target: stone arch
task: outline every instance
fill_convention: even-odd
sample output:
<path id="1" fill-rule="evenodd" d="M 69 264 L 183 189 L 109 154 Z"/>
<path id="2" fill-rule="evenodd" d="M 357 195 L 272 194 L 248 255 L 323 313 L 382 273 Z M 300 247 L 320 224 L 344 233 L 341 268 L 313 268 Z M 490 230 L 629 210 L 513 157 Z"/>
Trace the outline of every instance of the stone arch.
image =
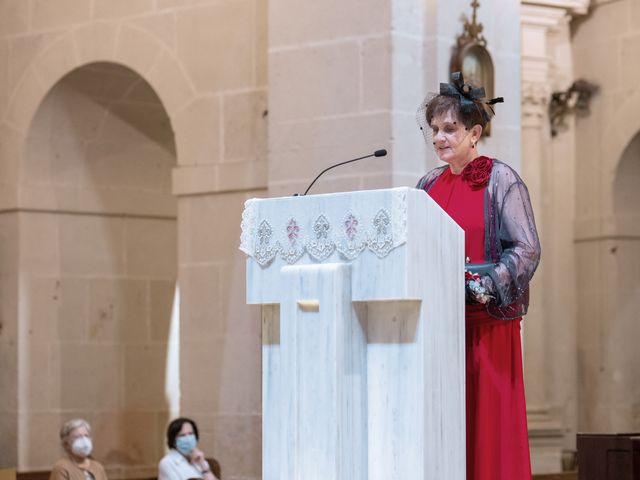
<path id="1" fill-rule="evenodd" d="M 640 115 L 637 114 L 640 110 L 640 91 L 627 98 L 615 112 L 611 116 L 611 121 L 601 136 L 602 146 L 602 152 L 608 152 L 604 158 L 606 165 L 606 170 L 613 173 L 617 170 L 619 164 L 622 160 L 624 151 L 632 140 L 640 130 Z M 612 99 L 602 101 L 613 101 Z"/>
<path id="2" fill-rule="evenodd" d="M 600 138 L 601 142 L 600 156 L 604 162 L 602 184 L 604 188 L 601 199 L 603 203 L 602 210 L 603 218 L 615 216 L 615 189 L 618 172 L 626 150 L 640 130 L 640 95 L 639 91 L 626 99 L 609 117 L 611 119 Z M 602 101 L 614 101 L 611 99 L 606 99 Z"/>
<path id="3" fill-rule="evenodd" d="M 624 138 L 631 140 L 621 141 L 610 166 L 615 167 L 612 173 L 613 179 L 610 183 L 612 204 L 611 216 L 613 220 L 614 234 L 607 243 L 603 258 L 605 285 L 604 292 L 608 301 L 605 312 L 607 335 L 606 339 L 608 355 L 607 364 L 609 371 L 613 376 L 608 393 L 610 397 L 611 423 L 615 429 L 640 427 L 640 422 L 635 411 L 636 407 L 630 399 L 637 398 L 638 393 L 637 372 L 640 367 L 640 358 L 637 354 L 637 346 L 633 340 L 640 335 L 640 325 L 637 320 L 637 313 L 640 308 L 640 280 L 637 273 L 640 268 L 640 191 L 637 187 L 640 183 L 640 121 L 623 116 L 621 119 L 616 116 L 616 124 L 622 129 L 620 140 Z M 625 108 L 623 113 L 628 114 L 634 108 Z"/>
<path id="4" fill-rule="evenodd" d="M 637 186 L 640 185 L 640 127 L 627 143 L 623 145 L 624 149 L 621 154 L 617 159 L 615 173 L 615 178 L 613 184 L 613 209 L 618 224 L 617 229 L 618 233 L 624 235 L 627 229 L 627 236 L 633 236 L 633 231 L 640 232 L 640 226 L 635 225 L 640 219 L 640 191 Z"/>
<path id="5" fill-rule="evenodd" d="M 586 400 L 581 406 L 580 421 L 581 429 L 602 430 L 616 430 L 640 427 L 632 400 L 637 396 L 636 372 L 640 365 L 633 339 L 640 335 L 636 312 L 640 306 L 640 282 L 636 276 L 640 264 L 640 193 L 637 187 L 640 180 L 640 118 L 637 114 L 640 108 L 640 92 L 626 96 L 623 101 L 601 116 L 602 128 L 596 159 L 601 163 L 590 175 L 598 176 L 585 194 L 596 197 L 590 201 L 594 216 L 589 220 L 591 236 L 576 245 L 578 256 L 578 302 L 580 325 L 578 336 L 581 378 L 590 380 L 580 382 L 580 396 Z M 611 96 L 600 99 L 605 105 L 611 107 L 614 100 Z M 589 286 L 585 278 L 593 279 Z"/>
<path id="6" fill-rule="evenodd" d="M 41 102 L 52 87 L 69 72 L 88 64 L 96 62 L 109 62 L 124 66 L 134 71 L 144 79 L 158 95 L 172 121 L 184 107 L 195 99 L 195 90 L 182 65 L 171 50 L 158 38 L 135 26 L 100 23 L 96 23 L 69 31 L 55 40 L 35 58 L 26 69 L 10 96 L 6 115 L 3 121 L 13 130 L 22 135 L 27 133 L 31 122 Z M 180 163 L 181 139 L 180 128 L 176 127 L 176 141 L 178 153 L 178 163 Z"/>
<path id="7" fill-rule="evenodd" d="M 131 69 L 109 62 L 95 62 L 77 68 L 60 79 L 45 96 L 31 122 L 25 138 L 22 160 L 18 169 L 20 173 L 21 208 L 78 212 L 99 212 L 114 215 L 148 215 L 156 217 L 175 216 L 175 201 L 171 195 L 171 171 L 176 162 L 175 138 L 171 123 L 163 103 L 145 79 Z M 129 154 L 130 149 L 137 149 L 135 157 Z"/>
<path id="8" fill-rule="evenodd" d="M 80 66 L 60 78 L 43 98 L 28 124 L 20 167 L 20 208 L 16 214 L 20 228 L 20 302 L 18 323 L 25 334 L 20 340 L 19 390 L 25 395 L 20 407 L 19 435 L 24 439 L 25 451 L 20 453 L 20 469 L 37 470 L 48 468 L 60 453 L 57 447 L 31 448 L 41 438 L 54 439 L 60 423 L 72 416 L 84 417 L 94 425 L 95 454 L 121 478 L 155 476 L 157 461 L 163 454 L 162 430 L 168 419 L 170 406 L 165 396 L 169 333 L 177 272 L 177 202 L 171 191 L 171 173 L 176 164 L 175 138 L 167 111 L 152 86 L 139 73 L 114 62 L 94 62 Z"/>

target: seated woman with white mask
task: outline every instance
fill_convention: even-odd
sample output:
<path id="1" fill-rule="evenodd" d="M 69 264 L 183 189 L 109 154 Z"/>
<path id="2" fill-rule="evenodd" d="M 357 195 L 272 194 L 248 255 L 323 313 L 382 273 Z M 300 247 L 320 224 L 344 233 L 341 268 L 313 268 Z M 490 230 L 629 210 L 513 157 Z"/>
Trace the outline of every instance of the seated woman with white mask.
<path id="1" fill-rule="evenodd" d="M 212 472 L 203 452 L 197 448 L 199 436 L 197 427 L 194 421 L 188 418 L 179 418 L 172 421 L 167 428 L 167 444 L 169 451 L 159 463 L 158 480 L 187 480 L 191 479 L 218 480 Z"/>
<path id="2" fill-rule="evenodd" d="M 65 451 L 66 455 L 54 464 L 49 480 L 107 480 L 106 473 L 102 465 L 91 457 L 93 448 L 90 425 L 84 419 L 74 419 L 64 423 L 61 428 L 60 433 L 60 438 L 62 446 Z"/>

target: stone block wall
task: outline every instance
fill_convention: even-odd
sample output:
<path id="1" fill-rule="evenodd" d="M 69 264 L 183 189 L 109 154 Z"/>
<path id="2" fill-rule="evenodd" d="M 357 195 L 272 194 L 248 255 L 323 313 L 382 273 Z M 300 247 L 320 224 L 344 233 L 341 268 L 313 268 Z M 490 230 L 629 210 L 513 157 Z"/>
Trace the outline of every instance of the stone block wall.
<path id="1" fill-rule="evenodd" d="M 259 310 L 245 303 L 245 269 L 244 254 L 237 249 L 240 232 L 239 222 L 245 200 L 257 196 L 265 196 L 266 191 L 255 191 L 222 193 L 216 196 L 182 198 L 179 205 L 179 256 L 181 260 L 178 279 L 181 290 L 181 411 L 193 416 L 201 429 L 203 446 L 221 462 L 224 478 L 261 478 L 261 328 Z"/>
<path id="2" fill-rule="evenodd" d="M 637 373 L 640 366 L 635 339 L 640 333 L 637 315 L 640 304 L 640 284 L 636 274 L 640 242 L 640 205 L 636 180 L 640 177 L 640 164 L 638 160 L 638 139 L 640 135 L 640 89 L 634 79 L 638 66 L 635 60 L 640 37 L 640 4 L 631 0 L 608 3 L 597 1 L 589 15 L 572 24 L 575 75 L 598 84 L 599 91 L 592 100 L 590 115 L 576 119 L 576 240 L 578 291 L 578 360 L 579 428 L 583 431 L 610 432 L 634 431 L 640 428 L 640 384 Z"/>
<path id="3" fill-rule="evenodd" d="M 2 323 L 0 338 L 4 371 L 0 375 L 0 421 L 4 430 L 16 433 L 0 440 L 0 464 L 24 470 L 48 468 L 60 453 L 57 432 L 62 420 L 83 415 L 93 424 L 97 457 L 105 463 L 112 478 L 151 477 L 164 450 L 164 431 L 179 392 L 166 392 L 170 344 L 171 317 L 177 286 L 181 300 L 180 412 L 199 421 L 203 451 L 219 460 L 226 478 L 258 478 L 260 474 L 259 313 L 244 306 L 243 261 L 237 250 L 240 212 L 245 198 L 266 193 L 266 2 L 259 0 L 224 1 L 204 0 L 67 1 L 11 0 L 0 4 L 0 221 L 4 227 L 0 235 Z"/>
<path id="4" fill-rule="evenodd" d="M 61 79 L 42 101 L 30 125 L 18 171 L 19 202 L 25 207 L 18 207 L 18 353 L 17 372 L 18 464 L 22 470 L 47 470 L 61 453 L 56 436 L 62 422 L 73 417 L 83 417 L 93 424 L 97 457 L 103 460 L 112 477 L 154 475 L 158 458 L 163 454 L 162 432 L 169 416 L 169 402 L 165 394 L 166 369 L 172 306 L 176 287 L 177 263 L 176 204 L 170 193 L 171 170 L 175 163 L 175 149 L 170 122 L 155 93 L 136 73 L 121 66 L 102 62 L 79 68 Z"/>
<path id="5" fill-rule="evenodd" d="M 383 147 L 392 155 L 347 168 L 317 185 L 315 192 L 411 185 L 436 162 L 427 155 L 415 121 L 415 109 L 425 94 L 447 79 L 451 47 L 462 28 L 459 16 L 471 13 L 467 1 L 405 1 L 175 0 L 8 0 L 0 4 L 0 224 L 0 295 L 1 304 L 0 356 L 11 367 L 0 373 L 0 423 L 16 433 L 16 439 L 0 445 L 0 463 L 24 470 L 47 467 L 60 453 L 55 432 L 63 419 L 84 414 L 93 423 L 98 457 L 105 462 L 114 478 L 150 476 L 163 450 L 164 428 L 176 401 L 166 394 L 170 323 L 176 283 L 180 300 L 180 413 L 196 418 L 204 452 L 219 459 L 226 479 L 260 478 L 260 314 L 244 302 L 244 256 L 237 250 L 242 206 L 246 198 L 299 192 L 323 167 Z M 494 134 L 482 150 L 519 167 L 518 27 L 513 21 L 506 30 L 491 12 L 517 17 L 518 1 L 484 3 L 480 13 L 496 64 L 496 92 L 510 99 L 496 118 Z"/>

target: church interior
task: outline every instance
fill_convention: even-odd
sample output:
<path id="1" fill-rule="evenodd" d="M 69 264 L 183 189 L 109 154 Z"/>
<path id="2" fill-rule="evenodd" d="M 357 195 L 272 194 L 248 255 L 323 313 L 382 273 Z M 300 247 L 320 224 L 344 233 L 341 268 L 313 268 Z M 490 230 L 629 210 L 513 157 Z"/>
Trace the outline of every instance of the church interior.
<path id="1" fill-rule="evenodd" d="M 61 454 L 58 433 L 63 422 L 80 416 L 91 423 L 95 453 L 112 480 L 156 479 L 158 462 L 165 453 L 165 429 L 172 417 L 187 416 L 197 420 L 202 448 L 219 462 L 224 480 L 262 479 L 262 309 L 246 303 L 245 255 L 239 249 L 243 207 L 247 199 L 286 196 L 302 191 L 324 167 L 385 148 L 390 154 L 333 170 L 316 183 L 312 194 L 411 186 L 438 162 L 415 123 L 417 105 L 449 77 L 462 34 L 472 32 L 490 58 L 466 55 L 462 68 L 490 68 L 493 95 L 505 97 L 479 149 L 518 170 L 529 187 L 543 254 L 531 288 L 531 308 L 522 325 L 528 429 L 534 479 L 577 479 L 579 435 L 640 433 L 640 321 L 640 5 L 639 0 L 162 0 L 0 0 L 0 449 L 0 467 L 26 480 L 41 479 Z"/>

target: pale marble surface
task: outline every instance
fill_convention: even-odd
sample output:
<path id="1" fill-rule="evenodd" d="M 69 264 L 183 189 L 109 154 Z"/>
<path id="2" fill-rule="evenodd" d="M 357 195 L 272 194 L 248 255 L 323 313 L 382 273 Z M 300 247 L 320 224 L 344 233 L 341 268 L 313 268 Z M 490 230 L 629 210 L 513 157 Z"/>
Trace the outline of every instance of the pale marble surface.
<path id="1" fill-rule="evenodd" d="M 305 254 L 296 265 L 288 266 L 279 255 L 268 267 L 262 267 L 250 256 L 247 261 L 247 301 L 266 305 L 263 311 L 263 479 L 336 478 L 464 480 L 465 474 L 464 329 L 464 293 L 463 284 L 464 236 L 462 230 L 422 191 L 404 188 L 341 194 L 259 200 L 252 205 L 260 219 L 281 216 L 284 210 L 301 219 L 326 212 L 328 217 L 371 207 L 399 212 L 390 204 L 400 191 L 406 206 L 405 240 L 382 259 L 366 249 L 352 261 L 344 261 L 336 252 L 322 264 L 313 263 Z M 302 300 L 312 300 L 311 304 L 298 303 Z"/>

